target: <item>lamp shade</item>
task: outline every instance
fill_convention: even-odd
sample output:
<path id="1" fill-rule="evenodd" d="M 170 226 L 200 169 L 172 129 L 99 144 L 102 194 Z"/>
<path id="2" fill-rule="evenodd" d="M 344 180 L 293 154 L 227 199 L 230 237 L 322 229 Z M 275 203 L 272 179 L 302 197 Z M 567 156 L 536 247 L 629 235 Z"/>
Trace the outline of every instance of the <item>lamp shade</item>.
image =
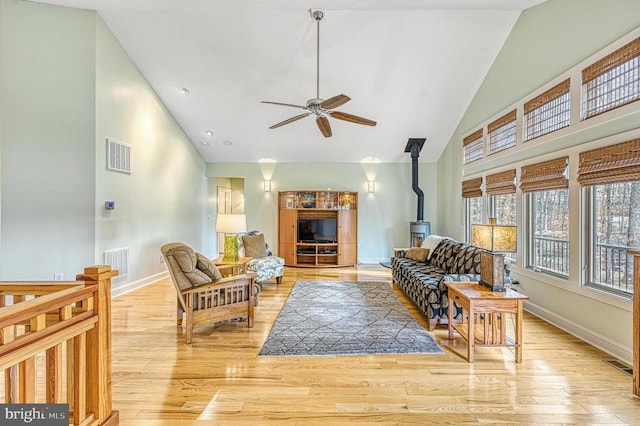
<path id="1" fill-rule="evenodd" d="M 218 214 L 216 222 L 216 231 L 220 233 L 237 233 L 246 232 L 246 214 Z"/>
<path id="2" fill-rule="evenodd" d="M 517 227 L 508 225 L 490 225 L 472 224 L 472 244 L 486 250 L 500 252 L 517 252 Z"/>

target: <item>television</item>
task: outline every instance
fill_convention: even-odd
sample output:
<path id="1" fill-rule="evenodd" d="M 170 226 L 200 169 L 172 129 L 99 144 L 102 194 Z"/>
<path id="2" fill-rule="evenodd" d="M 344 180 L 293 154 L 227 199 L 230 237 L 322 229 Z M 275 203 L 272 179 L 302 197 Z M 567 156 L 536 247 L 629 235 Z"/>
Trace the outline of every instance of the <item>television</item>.
<path id="1" fill-rule="evenodd" d="M 337 242 L 337 222 L 336 218 L 298 218 L 297 228 L 298 230 L 298 242 L 303 243 L 333 243 Z"/>

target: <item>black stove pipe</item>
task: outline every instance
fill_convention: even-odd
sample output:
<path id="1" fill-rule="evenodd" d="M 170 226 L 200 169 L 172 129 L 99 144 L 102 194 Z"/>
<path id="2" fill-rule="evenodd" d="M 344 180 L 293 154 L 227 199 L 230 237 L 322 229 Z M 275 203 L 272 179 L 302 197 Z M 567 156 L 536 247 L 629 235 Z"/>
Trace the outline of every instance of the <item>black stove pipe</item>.
<path id="1" fill-rule="evenodd" d="M 419 188 L 418 181 L 418 160 L 420 152 L 426 139 L 427 138 L 410 138 L 405 148 L 405 152 L 410 152 L 412 161 L 412 189 L 418 195 L 417 206 L 417 222 L 423 222 L 424 216 L 424 192 Z"/>

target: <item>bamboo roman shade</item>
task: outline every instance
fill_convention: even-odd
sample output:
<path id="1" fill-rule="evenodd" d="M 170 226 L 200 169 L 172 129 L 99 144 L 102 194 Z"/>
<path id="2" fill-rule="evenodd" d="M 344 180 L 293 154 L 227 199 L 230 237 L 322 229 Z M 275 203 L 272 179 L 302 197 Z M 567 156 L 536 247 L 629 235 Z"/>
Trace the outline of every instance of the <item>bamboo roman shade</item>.
<path id="1" fill-rule="evenodd" d="M 541 94 L 534 98 L 524 104 L 524 114 L 529 114 L 534 110 L 570 92 L 570 79 L 567 79 L 562 82 Z"/>
<path id="2" fill-rule="evenodd" d="M 625 63 L 640 55 L 640 36 L 633 41 L 608 55 L 586 68 L 582 72 L 582 78 L 583 84 L 595 79 L 600 76 Z"/>
<path id="3" fill-rule="evenodd" d="M 565 176 L 565 172 L 568 162 L 568 156 L 565 157 L 525 166 L 521 168 L 520 187 L 523 192 L 527 192 L 547 190 L 562 189 L 568 188 L 568 180 Z"/>
<path id="4" fill-rule="evenodd" d="M 471 162 L 483 158 L 483 129 L 481 128 L 464 138 L 463 139 L 464 161 L 464 165 Z"/>
<path id="5" fill-rule="evenodd" d="M 516 192 L 515 178 L 517 170 L 513 169 L 502 172 L 486 176 L 486 193 L 490 195 L 496 195 L 511 194 Z"/>
<path id="6" fill-rule="evenodd" d="M 596 149 L 580 153 L 579 157 L 578 182 L 582 185 L 588 186 L 593 185 L 628 182 L 640 180 L 640 138 L 606 147 Z"/>
<path id="7" fill-rule="evenodd" d="M 589 66 L 582 70 L 583 100 L 583 118 L 586 119 L 640 99 L 640 37 L 639 37 Z"/>
<path id="8" fill-rule="evenodd" d="M 514 110 L 492 122 L 488 124 L 488 133 L 492 133 L 499 128 L 503 126 L 512 122 L 516 121 L 516 110 Z"/>
<path id="9" fill-rule="evenodd" d="M 462 182 L 462 198 L 467 198 L 482 197 L 482 177 L 468 180 Z"/>
<path id="10" fill-rule="evenodd" d="M 489 154 L 491 154 L 516 146 L 516 111 L 515 109 L 510 112 L 488 124 L 487 132 L 488 134 Z"/>
<path id="11" fill-rule="evenodd" d="M 483 136 L 483 129 L 481 128 L 464 138 L 463 139 L 463 146 L 466 146 L 477 140 L 482 138 Z"/>

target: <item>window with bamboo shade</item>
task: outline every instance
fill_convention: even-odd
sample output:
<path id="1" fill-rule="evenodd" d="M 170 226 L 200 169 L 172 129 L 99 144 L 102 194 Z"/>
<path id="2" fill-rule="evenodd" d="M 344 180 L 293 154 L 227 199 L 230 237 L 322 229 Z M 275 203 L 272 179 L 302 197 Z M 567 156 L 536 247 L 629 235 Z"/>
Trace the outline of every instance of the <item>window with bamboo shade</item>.
<path id="1" fill-rule="evenodd" d="M 471 179 L 462 182 L 462 197 L 467 198 L 482 197 L 483 192 L 482 191 L 482 177 Z"/>
<path id="2" fill-rule="evenodd" d="M 568 163 L 568 156 L 521 167 L 520 187 L 523 192 L 528 192 L 568 188 L 568 179 L 566 171 Z"/>
<path id="3" fill-rule="evenodd" d="M 570 125 L 570 103 L 571 98 L 570 87 L 570 79 L 567 79 L 524 104 L 524 132 L 523 139 L 526 141 L 552 132 Z"/>
<path id="4" fill-rule="evenodd" d="M 582 89 L 583 95 L 582 118 L 586 119 L 640 99 L 640 36 L 634 40 L 582 70 Z"/>
<path id="5" fill-rule="evenodd" d="M 629 141 L 580 153 L 579 157 L 578 182 L 582 185 L 586 186 L 635 181 L 640 181 L 640 139 L 635 139 Z"/>
<path id="6" fill-rule="evenodd" d="M 515 146 L 516 144 L 516 129 L 517 125 L 516 116 L 516 109 L 508 113 L 494 121 L 488 124 L 488 137 L 489 155 L 493 154 Z"/>
<path id="7" fill-rule="evenodd" d="M 466 164 L 478 160 L 482 158 L 484 154 L 483 149 L 483 130 L 482 128 L 463 138 L 464 164 Z"/>

